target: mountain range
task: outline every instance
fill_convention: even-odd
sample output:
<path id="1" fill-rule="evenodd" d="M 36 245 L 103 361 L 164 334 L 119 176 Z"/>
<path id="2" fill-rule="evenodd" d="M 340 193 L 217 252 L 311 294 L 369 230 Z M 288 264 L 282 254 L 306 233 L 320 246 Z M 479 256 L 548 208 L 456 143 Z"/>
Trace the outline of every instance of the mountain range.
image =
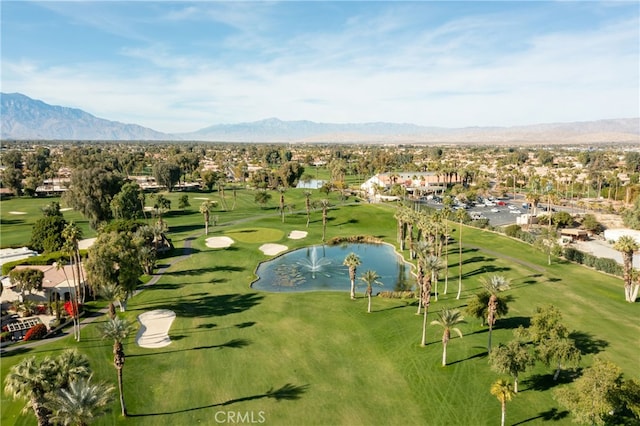
<path id="1" fill-rule="evenodd" d="M 406 123 L 388 123 L 384 122 L 339 124 L 308 121 L 284 121 L 274 118 L 252 122 L 214 125 L 188 133 L 168 134 L 134 124 L 127 124 L 96 117 L 80 109 L 51 105 L 18 93 L 6 94 L 1 92 L 0 125 L 1 140 L 33 140 L 166 141 L 268 142 L 341 143 L 549 143 L 599 143 L 604 142 L 627 143 L 640 143 L 640 118 L 627 118 L 567 123 L 557 123 L 507 127 L 473 127 L 457 128 L 429 127 Z"/>

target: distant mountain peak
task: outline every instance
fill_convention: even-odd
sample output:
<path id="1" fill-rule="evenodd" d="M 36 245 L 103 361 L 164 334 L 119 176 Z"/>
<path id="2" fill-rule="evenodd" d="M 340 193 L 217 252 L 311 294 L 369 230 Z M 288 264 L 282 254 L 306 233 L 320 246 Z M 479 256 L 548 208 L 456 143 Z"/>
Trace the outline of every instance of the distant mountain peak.
<path id="1" fill-rule="evenodd" d="M 126 124 L 96 117 L 79 109 L 51 105 L 19 93 L 1 93 L 1 138 L 5 140 L 15 139 L 68 140 L 176 140 L 237 142 L 368 143 L 586 143 L 612 142 L 640 143 L 640 118 L 627 118 L 568 123 L 554 123 L 525 126 L 448 128 L 422 126 L 409 123 L 372 122 L 362 123 L 320 123 L 306 120 L 286 121 L 273 117 L 251 122 L 212 125 L 193 132 L 177 134 L 166 134 L 134 124 Z"/>

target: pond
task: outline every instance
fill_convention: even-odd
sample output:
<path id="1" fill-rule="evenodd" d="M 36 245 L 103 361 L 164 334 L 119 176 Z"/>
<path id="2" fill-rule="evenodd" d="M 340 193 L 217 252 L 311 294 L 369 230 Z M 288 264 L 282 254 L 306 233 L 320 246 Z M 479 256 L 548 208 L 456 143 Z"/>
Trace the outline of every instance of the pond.
<path id="1" fill-rule="evenodd" d="M 397 254 L 392 246 L 385 244 L 367 244 L 359 243 L 330 246 L 322 245 L 308 247 L 296 250 L 262 263 L 258 267 L 256 273 L 259 277 L 252 285 L 253 289 L 274 292 L 333 291 L 350 291 L 350 282 L 348 268 L 342 264 L 346 256 L 352 252 L 359 256 L 362 265 L 357 267 L 356 278 L 356 291 L 363 291 L 364 285 L 359 278 L 364 271 L 373 270 L 380 276 L 379 280 L 384 285 L 374 287 L 374 293 L 381 291 L 397 291 L 410 289 L 414 284 L 415 280 L 411 275 L 411 265 L 407 263 Z"/>

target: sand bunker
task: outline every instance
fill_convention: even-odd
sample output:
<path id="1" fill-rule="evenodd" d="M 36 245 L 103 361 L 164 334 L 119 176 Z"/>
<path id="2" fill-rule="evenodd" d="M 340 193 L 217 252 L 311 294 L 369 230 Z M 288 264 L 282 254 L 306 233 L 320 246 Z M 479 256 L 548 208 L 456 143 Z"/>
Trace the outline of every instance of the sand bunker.
<path id="1" fill-rule="evenodd" d="M 12 211 L 8 212 L 9 214 L 16 215 L 22 215 L 27 214 L 26 212 L 16 211 Z"/>
<path id="2" fill-rule="evenodd" d="M 207 247 L 212 248 L 227 248 L 231 246 L 234 242 L 234 240 L 229 237 L 224 236 L 222 237 L 212 237 L 208 238 L 205 240 Z"/>
<path id="3" fill-rule="evenodd" d="M 73 210 L 73 209 L 69 207 L 70 208 L 61 208 L 60 211 L 63 212 L 69 211 Z"/>
<path id="4" fill-rule="evenodd" d="M 205 197 L 195 197 L 192 199 L 197 200 L 209 200 L 209 198 Z"/>
<path id="5" fill-rule="evenodd" d="M 141 325 L 136 338 L 136 342 L 140 347 L 149 348 L 158 348 L 166 346 L 171 343 L 168 332 L 172 323 L 176 316 L 175 312 L 164 309 L 160 309 L 143 313 L 137 317 Z"/>
<path id="6" fill-rule="evenodd" d="M 288 237 L 290 239 L 301 239 L 306 237 L 308 233 L 306 231 L 302 231 L 294 230 L 295 231 L 291 231 Z"/>
<path id="7" fill-rule="evenodd" d="M 78 244 L 79 249 L 87 249 L 93 245 L 95 243 L 96 239 L 97 238 L 87 238 L 89 239 L 84 239 L 79 241 Z"/>
<path id="8" fill-rule="evenodd" d="M 270 244 L 264 244 L 258 248 L 266 255 L 276 255 L 287 250 L 288 248 L 289 247 L 282 245 L 278 244 L 274 244 L 268 243 Z"/>

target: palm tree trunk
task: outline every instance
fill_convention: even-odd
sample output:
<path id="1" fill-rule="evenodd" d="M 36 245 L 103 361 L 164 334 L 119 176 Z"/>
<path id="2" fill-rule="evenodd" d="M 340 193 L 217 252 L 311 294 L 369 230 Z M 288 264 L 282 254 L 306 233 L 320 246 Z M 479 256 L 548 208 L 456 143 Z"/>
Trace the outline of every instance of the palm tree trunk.
<path id="1" fill-rule="evenodd" d="M 371 311 L 371 292 L 368 292 L 367 297 L 368 295 L 368 311 L 366 312 L 370 313 Z"/>
<path id="2" fill-rule="evenodd" d="M 561 370 L 561 363 L 559 362 L 555 373 L 554 374 L 553 379 L 555 382 L 558 378 Z"/>
<path id="3" fill-rule="evenodd" d="M 355 283 L 354 279 L 351 279 L 350 282 L 351 282 L 350 291 L 350 296 L 353 301 L 355 298 Z"/>
<path id="4" fill-rule="evenodd" d="M 516 374 L 514 377 L 514 393 L 518 393 L 518 377 Z"/>
<path id="5" fill-rule="evenodd" d="M 121 408 L 121 412 L 122 416 L 126 417 L 127 415 L 124 396 L 123 381 L 122 372 L 122 368 L 120 367 L 121 368 L 117 368 L 118 376 L 118 382 L 119 396 Z"/>
<path id="6" fill-rule="evenodd" d="M 506 401 L 501 401 L 501 426 L 504 426 L 505 424 L 506 412 Z"/>
<path id="7" fill-rule="evenodd" d="M 461 280 L 462 274 L 462 224 L 460 221 L 459 238 L 459 266 L 458 287 L 458 291 L 457 295 L 456 300 L 459 300 L 461 295 L 462 284 Z"/>
<path id="8" fill-rule="evenodd" d="M 446 365 L 447 346 L 447 344 L 443 342 L 443 349 L 442 362 L 442 366 L 445 367 Z"/>
<path id="9" fill-rule="evenodd" d="M 428 309 L 429 308 L 425 307 L 423 317 L 422 333 L 421 346 L 426 346 L 426 335 L 427 321 Z"/>

